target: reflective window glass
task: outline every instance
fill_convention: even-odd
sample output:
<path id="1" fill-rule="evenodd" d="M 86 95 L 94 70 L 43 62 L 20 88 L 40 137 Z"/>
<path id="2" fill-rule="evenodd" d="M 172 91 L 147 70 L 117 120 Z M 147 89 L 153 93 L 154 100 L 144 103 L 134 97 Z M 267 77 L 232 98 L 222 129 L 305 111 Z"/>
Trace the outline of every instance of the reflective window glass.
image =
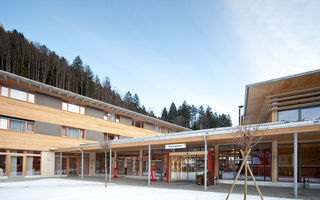
<path id="1" fill-rule="evenodd" d="M 68 127 L 68 137 L 74 138 L 78 138 L 79 136 L 79 129 L 75 128 L 72 128 Z"/>
<path id="2" fill-rule="evenodd" d="M 79 113 L 79 106 L 77 104 L 69 103 L 69 110 L 70 112 Z"/>
<path id="3" fill-rule="evenodd" d="M 26 122 L 22 120 L 14 119 L 10 119 L 10 130 L 20 131 L 25 132 L 26 130 Z"/>
<path id="4" fill-rule="evenodd" d="M 301 121 L 314 120 L 319 120 L 320 118 L 320 106 L 316 107 L 312 107 L 306 108 L 301 109 Z"/>
<path id="5" fill-rule="evenodd" d="M 3 129 L 8 129 L 8 119 L 4 118 L 0 118 L 0 128 Z"/>
<path id="6" fill-rule="evenodd" d="M 115 114 L 114 113 L 110 113 L 109 111 L 108 116 L 108 120 L 111 121 L 115 122 Z"/>
<path id="7" fill-rule="evenodd" d="M 11 88 L 11 98 L 12 98 L 25 101 L 27 100 L 27 92 L 24 90 L 16 88 Z"/>
<path id="8" fill-rule="evenodd" d="M 2 85 L 1 88 L 1 96 L 9 97 L 8 96 L 8 87 L 4 85 Z"/>
<path id="9" fill-rule="evenodd" d="M 28 102 L 33 103 L 34 103 L 35 99 L 35 97 L 34 93 L 29 92 L 28 98 Z"/>
<path id="10" fill-rule="evenodd" d="M 62 102 L 62 110 L 67 110 L 68 105 L 67 102 Z"/>
<path id="11" fill-rule="evenodd" d="M 278 121 L 280 122 L 284 121 L 285 122 L 290 122 L 299 121 L 299 118 L 298 109 L 294 109 L 296 110 L 291 110 L 279 111 L 278 114 Z"/>

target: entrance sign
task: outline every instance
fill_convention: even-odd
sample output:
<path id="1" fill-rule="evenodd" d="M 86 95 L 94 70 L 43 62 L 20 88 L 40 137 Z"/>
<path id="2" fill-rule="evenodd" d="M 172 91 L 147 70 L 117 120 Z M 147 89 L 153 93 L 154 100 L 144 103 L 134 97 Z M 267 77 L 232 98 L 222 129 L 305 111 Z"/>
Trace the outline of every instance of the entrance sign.
<path id="1" fill-rule="evenodd" d="M 177 149 L 186 148 L 186 144 L 167 144 L 169 145 L 165 145 L 165 149 Z"/>

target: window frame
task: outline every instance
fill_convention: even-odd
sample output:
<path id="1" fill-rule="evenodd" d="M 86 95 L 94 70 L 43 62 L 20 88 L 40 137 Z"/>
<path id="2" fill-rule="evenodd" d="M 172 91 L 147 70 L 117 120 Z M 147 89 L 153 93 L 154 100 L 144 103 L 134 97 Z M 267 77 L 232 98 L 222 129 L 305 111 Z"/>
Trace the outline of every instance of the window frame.
<path id="1" fill-rule="evenodd" d="M 31 133 L 35 133 L 35 121 L 22 119 L 17 118 L 13 118 L 4 116 L 0 116 L 0 120 L 2 117 L 2 119 L 6 119 L 7 121 L 7 128 L 5 129 L 2 130 L 16 131 L 19 132 Z M 10 121 L 13 119 L 23 121 L 24 121 L 25 125 L 25 130 L 23 131 L 19 131 L 10 129 Z M 27 122 L 31 122 L 33 123 L 32 127 L 33 131 L 31 132 L 32 131 L 28 131 L 28 125 L 29 123 Z M 1 127 L 0 129 L 2 129 Z"/>
<path id="2" fill-rule="evenodd" d="M 72 127 L 61 125 L 61 129 L 60 136 L 62 137 L 65 137 L 75 139 L 86 139 L 86 129 Z M 68 131 L 69 133 L 69 128 L 79 129 L 78 130 L 78 137 L 74 138 L 75 137 L 69 137 Z M 66 130 L 66 135 L 64 136 L 63 133 L 63 128 L 67 129 Z M 80 131 L 83 130 L 83 137 L 81 137 Z"/>
<path id="3" fill-rule="evenodd" d="M 14 98 L 12 98 L 11 94 L 12 86 L 9 84 L 4 83 L 0 82 L 0 96 L 2 97 L 6 97 L 8 98 L 17 100 L 22 101 L 29 103 L 36 104 L 36 91 L 28 89 L 26 89 L 18 87 L 13 87 L 21 90 L 22 90 L 26 92 L 26 100 L 22 100 Z M 8 96 L 2 96 L 2 86 L 6 86 L 8 89 Z M 31 99 L 29 99 L 29 95 L 31 92 L 34 96 L 34 101 L 32 102 L 28 101 Z"/>
<path id="4" fill-rule="evenodd" d="M 84 115 L 86 115 L 86 111 L 87 111 L 86 105 L 84 105 L 78 104 L 68 100 L 63 100 L 62 98 L 61 109 L 63 111 L 65 111 L 77 114 Z M 78 106 L 78 112 L 73 112 L 69 110 L 69 104 L 71 103 Z M 67 106 L 66 110 L 63 109 L 63 103 L 66 103 L 67 105 Z M 84 112 L 85 113 L 81 114 L 81 107 L 83 107 L 84 111 Z"/>

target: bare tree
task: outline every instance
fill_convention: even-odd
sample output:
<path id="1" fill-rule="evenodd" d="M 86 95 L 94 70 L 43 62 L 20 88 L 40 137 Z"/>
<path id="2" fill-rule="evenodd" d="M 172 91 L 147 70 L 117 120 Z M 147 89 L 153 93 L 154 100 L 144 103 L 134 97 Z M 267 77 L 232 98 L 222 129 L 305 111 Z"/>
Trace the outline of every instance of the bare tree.
<path id="1" fill-rule="evenodd" d="M 243 159 L 242 158 L 242 163 L 239 169 L 232 185 L 227 196 L 226 200 L 228 200 L 231 193 L 234 187 L 243 168 L 244 166 L 245 168 L 244 172 L 245 174 L 244 197 L 244 200 L 248 199 L 247 198 L 247 172 L 248 170 L 250 174 L 254 183 L 259 194 L 261 199 L 263 200 L 263 197 L 250 167 L 248 163 L 248 158 L 253 147 L 259 143 L 262 139 L 264 135 L 264 131 L 260 131 L 259 126 L 254 126 L 242 125 L 244 126 L 239 126 L 233 136 L 234 145 L 235 144 L 237 144 L 240 149 L 241 154 Z"/>

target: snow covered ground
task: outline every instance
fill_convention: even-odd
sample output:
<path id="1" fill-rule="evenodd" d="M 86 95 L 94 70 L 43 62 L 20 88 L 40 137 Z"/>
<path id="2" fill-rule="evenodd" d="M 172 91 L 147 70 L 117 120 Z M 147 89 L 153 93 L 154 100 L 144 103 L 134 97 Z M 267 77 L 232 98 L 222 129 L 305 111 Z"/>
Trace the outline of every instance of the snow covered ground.
<path id="1" fill-rule="evenodd" d="M 226 193 L 194 191 L 185 190 L 165 189 L 131 186 L 127 186 L 115 184 L 110 184 L 107 189 L 104 187 L 104 183 L 98 182 L 82 181 L 52 178 L 49 179 L 45 179 L 20 182 L 0 182 L 0 199 L 3 200 L 48 200 L 83 200 L 106 199 L 129 200 L 181 200 L 179 199 L 188 200 L 219 199 L 226 199 Z M 230 199 L 236 200 L 243 199 L 243 195 L 236 194 L 232 194 Z M 286 200 L 285 198 L 281 198 L 265 197 L 265 200 L 272 200 L 277 199 Z M 254 200 L 259 199 L 259 196 L 249 196 L 248 200 Z"/>

